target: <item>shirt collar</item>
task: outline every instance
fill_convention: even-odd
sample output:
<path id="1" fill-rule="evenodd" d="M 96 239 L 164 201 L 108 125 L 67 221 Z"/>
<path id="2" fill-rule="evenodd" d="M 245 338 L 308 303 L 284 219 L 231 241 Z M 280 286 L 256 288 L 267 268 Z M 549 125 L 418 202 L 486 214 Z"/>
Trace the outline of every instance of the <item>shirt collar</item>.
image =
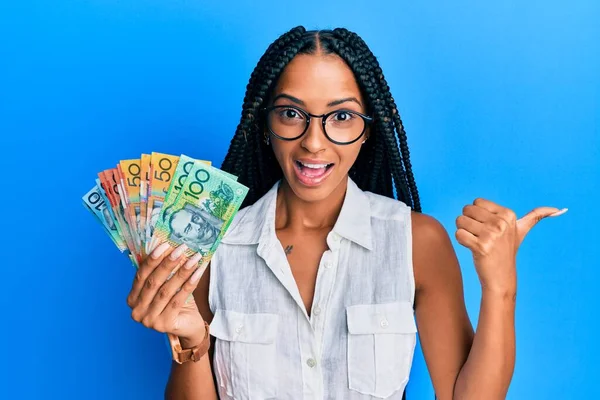
<path id="1" fill-rule="evenodd" d="M 255 203 L 238 212 L 227 232 L 222 239 L 222 243 L 237 244 L 257 244 L 262 241 L 275 237 L 275 213 L 277 193 L 281 181 L 277 181 L 270 190 Z M 367 249 L 372 251 L 371 218 L 371 208 L 370 201 L 366 193 L 361 190 L 350 177 L 348 177 L 347 188 L 342 208 L 332 231 L 345 238 Z"/>

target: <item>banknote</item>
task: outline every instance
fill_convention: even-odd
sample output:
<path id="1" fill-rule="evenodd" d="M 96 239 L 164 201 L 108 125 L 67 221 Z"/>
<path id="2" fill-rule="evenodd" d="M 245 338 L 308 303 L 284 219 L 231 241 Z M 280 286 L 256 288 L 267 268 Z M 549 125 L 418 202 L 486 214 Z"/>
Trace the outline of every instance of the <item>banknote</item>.
<path id="1" fill-rule="evenodd" d="M 150 175 L 150 167 L 151 155 L 147 154 L 142 154 L 141 159 L 141 171 L 140 194 L 140 228 L 139 232 L 142 243 L 141 252 L 142 250 L 142 258 L 147 254 L 145 250 L 146 234 L 146 219 L 147 211 L 148 191 Z"/>
<path id="2" fill-rule="evenodd" d="M 176 197 L 175 201 L 171 201 L 172 191 L 168 196 L 160 215 L 154 233 L 157 243 L 169 242 L 172 248 L 184 243 L 189 247 L 185 254 L 189 257 L 199 251 L 203 255 L 199 263 L 201 265 L 208 262 L 248 192 L 248 188 L 223 174 L 219 170 L 199 161 L 195 161 Z"/>
<path id="3" fill-rule="evenodd" d="M 141 225 L 140 221 L 141 213 L 140 197 L 141 175 L 141 159 L 129 159 L 119 161 L 119 170 L 121 177 L 121 186 L 126 197 L 126 212 L 128 213 L 132 236 L 137 250 L 141 255 L 141 247 L 142 243 L 141 234 Z"/>
<path id="4" fill-rule="evenodd" d="M 141 154 L 140 159 L 127 159 L 119 161 L 114 168 L 110 168 L 98 173 L 95 186 L 82 197 L 83 203 L 102 225 L 119 250 L 127 253 L 136 267 L 155 246 L 168 239 L 173 247 L 184 242 L 188 245 L 187 257 L 199 251 L 204 257 L 198 264 L 207 263 L 249 190 L 237 182 L 237 177 L 213 167 L 211 161 L 195 159 L 184 154 L 177 156 L 153 151 L 151 154 Z M 165 232 L 157 237 L 157 228 L 160 224 Z"/>
<path id="5" fill-rule="evenodd" d="M 111 208 L 101 193 L 101 189 L 96 184 L 92 189 L 85 194 L 82 199 L 87 209 L 94 215 L 104 228 L 119 250 L 123 252 L 128 249 L 126 243 L 119 234 L 116 221 L 113 218 L 110 212 Z"/>
<path id="6" fill-rule="evenodd" d="M 166 207 L 168 207 L 174 203 L 190 172 L 193 167 L 195 162 L 198 161 L 210 166 L 212 162 L 205 160 L 197 160 L 186 155 L 183 154 L 179 156 L 179 160 L 171 182 L 165 195 L 165 197 L 158 215 L 160 215 L 160 211 Z M 149 253 L 158 245 L 158 241 L 151 237 L 148 249 Z"/>
<path id="7" fill-rule="evenodd" d="M 125 211 L 124 203 L 121 198 L 120 180 L 117 168 L 111 168 L 113 169 L 108 169 L 99 174 L 100 179 L 105 179 L 104 186 L 107 193 L 110 193 L 113 199 L 114 203 L 110 202 L 113 208 L 113 212 L 118 222 L 121 226 L 121 230 L 126 243 L 137 261 L 141 263 L 141 258 L 138 253 L 132 238 L 131 230 L 128 217 Z"/>
<path id="8" fill-rule="evenodd" d="M 179 161 L 179 156 L 171 155 L 152 151 L 150 165 L 150 177 L 149 181 L 145 231 L 145 249 L 147 255 L 151 250 L 150 243 L 158 217 Z"/>
<path id="9" fill-rule="evenodd" d="M 107 205 L 107 210 L 115 224 L 117 231 L 118 236 L 120 237 L 120 241 L 122 241 L 127 248 L 127 251 L 130 251 L 125 240 L 125 236 L 122 230 L 122 226 L 114 213 L 113 209 L 112 204 L 117 202 L 111 201 L 110 197 L 105 188 L 105 184 L 98 178 L 95 178 L 97 187 L 98 185 L 100 195 L 102 196 L 105 201 Z"/>

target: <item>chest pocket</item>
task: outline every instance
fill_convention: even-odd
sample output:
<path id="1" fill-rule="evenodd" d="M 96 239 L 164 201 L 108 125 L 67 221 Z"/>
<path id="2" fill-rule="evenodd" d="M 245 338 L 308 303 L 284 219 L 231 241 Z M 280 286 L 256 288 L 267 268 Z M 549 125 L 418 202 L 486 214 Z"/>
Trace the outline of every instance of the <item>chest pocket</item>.
<path id="1" fill-rule="evenodd" d="M 349 389 L 378 398 L 386 398 L 399 390 L 404 390 L 408 381 L 416 342 L 416 327 L 411 302 L 396 302 L 383 304 L 357 305 L 347 307 L 348 341 L 347 345 Z"/>
<path id="2" fill-rule="evenodd" d="M 277 397 L 277 374 L 276 339 L 279 315 L 273 314 L 248 314 L 219 309 L 215 313 L 210 326 L 210 332 L 216 339 L 214 357 L 214 370 L 219 385 L 226 394 L 235 399 L 263 400 Z"/>

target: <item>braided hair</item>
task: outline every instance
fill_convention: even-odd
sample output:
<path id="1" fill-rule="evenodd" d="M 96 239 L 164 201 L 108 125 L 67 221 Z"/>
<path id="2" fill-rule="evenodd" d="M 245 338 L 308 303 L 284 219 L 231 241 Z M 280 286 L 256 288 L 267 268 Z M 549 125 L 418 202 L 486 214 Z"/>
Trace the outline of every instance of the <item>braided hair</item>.
<path id="1" fill-rule="evenodd" d="M 326 54 L 336 54 L 343 59 L 353 72 L 366 101 L 368 111 L 374 119 L 369 138 L 363 145 L 355 162 L 349 171 L 349 176 L 363 190 L 394 198 L 394 194 L 414 211 L 421 212 L 421 206 L 411 166 L 406 135 L 395 103 L 377 60 L 364 41 L 355 33 L 343 28 L 331 30 L 308 31 L 300 25 L 283 34 L 267 48 L 250 77 L 243 103 L 241 119 L 224 160 L 220 169 L 238 176 L 239 182 L 250 188 L 242 207 L 252 204 L 265 194 L 282 176 L 282 171 L 270 147 L 263 139 L 265 122 L 261 110 L 269 102 L 272 91 L 285 67 L 298 54 L 314 54 L 319 50 Z"/>

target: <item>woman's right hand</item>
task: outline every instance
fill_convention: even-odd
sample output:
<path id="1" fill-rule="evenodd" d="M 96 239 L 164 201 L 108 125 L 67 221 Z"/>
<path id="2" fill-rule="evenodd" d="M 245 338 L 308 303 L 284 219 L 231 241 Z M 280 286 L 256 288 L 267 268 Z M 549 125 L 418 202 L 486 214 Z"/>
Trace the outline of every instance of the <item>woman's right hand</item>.
<path id="1" fill-rule="evenodd" d="M 127 303 L 132 309 L 131 315 L 133 319 L 147 327 L 163 333 L 168 333 L 178 336 L 182 342 L 188 344 L 183 347 L 198 345 L 202 340 L 205 334 L 204 322 L 192 294 L 198 283 L 205 266 L 196 269 L 202 254 L 197 253 L 186 261 L 185 251 L 188 247 L 184 244 L 174 249 L 167 243 L 163 243 L 154 250 L 141 264 L 134 279 L 132 288 L 127 298 Z M 170 279 L 167 279 L 178 266 L 180 266 Z"/>

